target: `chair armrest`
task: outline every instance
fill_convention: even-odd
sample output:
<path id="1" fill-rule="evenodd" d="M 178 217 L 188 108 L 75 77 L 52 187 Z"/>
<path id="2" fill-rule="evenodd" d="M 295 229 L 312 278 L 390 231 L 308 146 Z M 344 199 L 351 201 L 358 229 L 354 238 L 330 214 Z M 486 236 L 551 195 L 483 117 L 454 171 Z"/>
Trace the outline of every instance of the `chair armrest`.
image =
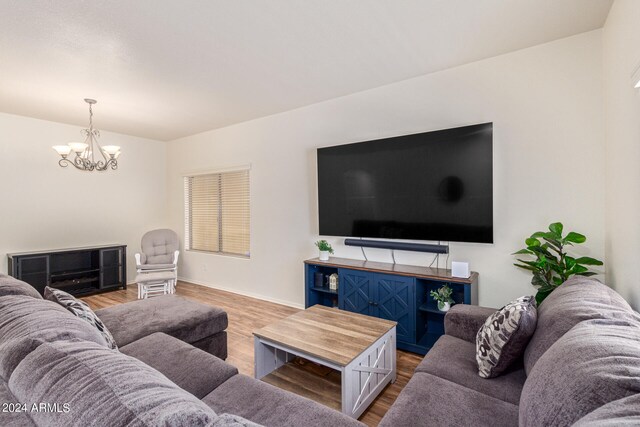
<path id="1" fill-rule="evenodd" d="M 179 251 L 178 250 L 174 251 L 174 253 L 173 264 L 177 266 L 179 255 Z"/>
<path id="2" fill-rule="evenodd" d="M 484 323 L 488 317 L 496 311 L 496 309 L 465 304 L 457 304 L 452 306 L 445 316 L 444 322 L 445 334 L 459 338 L 469 342 L 475 342 L 477 333 L 479 329 Z"/>
<path id="3" fill-rule="evenodd" d="M 136 265 L 139 266 L 145 264 L 146 264 L 146 255 L 143 253 L 136 253 L 134 256 L 136 261 Z"/>

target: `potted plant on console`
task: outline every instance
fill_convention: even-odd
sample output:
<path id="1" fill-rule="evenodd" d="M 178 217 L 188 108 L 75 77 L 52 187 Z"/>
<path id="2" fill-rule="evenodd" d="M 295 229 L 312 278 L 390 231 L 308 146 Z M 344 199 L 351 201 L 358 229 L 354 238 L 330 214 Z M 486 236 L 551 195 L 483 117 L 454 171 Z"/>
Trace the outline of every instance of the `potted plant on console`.
<path id="1" fill-rule="evenodd" d="M 450 309 L 451 305 L 454 301 L 452 297 L 451 298 L 452 293 L 452 289 L 448 285 L 444 285 L 437 290 L 433 290 L 429 293 L 437 303 L 437 306 L 440 311 L 445 312 Z"/>
<path id="2" fill-rule="evenodd" d="M 329 259 L 329 254 L 334 254 L 334 251 L 331 245 L 325 240 L 320 240 L 315 243 L 319 250 L 319 260 L 322 261 L 328 261 Z"/>

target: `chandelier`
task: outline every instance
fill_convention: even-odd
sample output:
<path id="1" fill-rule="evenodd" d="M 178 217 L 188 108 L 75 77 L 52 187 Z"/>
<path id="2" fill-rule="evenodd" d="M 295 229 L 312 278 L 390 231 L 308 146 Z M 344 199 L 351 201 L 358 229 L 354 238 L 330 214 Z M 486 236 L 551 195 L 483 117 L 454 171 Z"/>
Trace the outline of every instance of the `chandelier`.
<path id="1" fill-rule="evenodd" d="M 93 99 L 84 99 L 85 102 L 89 104 L 89 128 L 80 130 L 85 139 L 84 142 L 71 142 L 66 145 L 57 145 L 52 147 L 61 157 L 58 163 L 62 167 L 66 167 L 70 164 L 79 170 L 90 171 L 105 171 L 109 167 L 114 170 L 117 169 L 117 159 L 121 153 L 119 146 L 111 145 L 102 147 L 98 142 L 100 135 L 99 130 L 93 128 L 92 117 L 93 117 L 92 106 L 98 102 Z M 100 153 L 102 159 L 95 160 L 94 155 L 96 151 Z M 75 156 L 71 161 L 68 157 L 73 150 Z"/>

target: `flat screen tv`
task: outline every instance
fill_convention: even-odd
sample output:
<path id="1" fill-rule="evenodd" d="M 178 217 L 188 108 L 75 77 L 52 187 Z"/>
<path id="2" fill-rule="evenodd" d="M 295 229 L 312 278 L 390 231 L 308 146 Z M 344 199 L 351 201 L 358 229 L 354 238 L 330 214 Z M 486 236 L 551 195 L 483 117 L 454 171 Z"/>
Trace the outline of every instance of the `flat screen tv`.
<path id="1" fill-rule="evenodd" d="M 319 218 L 319 233 L 328 236 L 489 243 L 493 243 L 492 146 L 493 123 L 481 124 L 322 148 L 317 149 Z"/>

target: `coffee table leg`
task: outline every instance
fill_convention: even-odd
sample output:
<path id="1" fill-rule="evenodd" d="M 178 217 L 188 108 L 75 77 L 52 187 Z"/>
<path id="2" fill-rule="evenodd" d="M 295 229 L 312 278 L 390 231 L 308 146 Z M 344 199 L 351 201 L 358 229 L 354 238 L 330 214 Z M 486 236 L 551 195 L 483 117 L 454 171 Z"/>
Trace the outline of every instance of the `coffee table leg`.
<path id="1" fill-rule="evenodd" d="M 350 417 L 357 418 L 361 415 L 388 383 L 396 381 L 396 342 L 395 327 L 384 335 L 368 349 L 346 366 L 341 369 L 342 377 L 342 412 Z"/>
<path id="2" fill-rule="evenodd" d="M 256 379 L 260 379 L 282 366 L 293 359 L 293 356 L 281 349 L 274 348 L 261 340 L 257 337 L 254 337 L 254 376 Z"/>

